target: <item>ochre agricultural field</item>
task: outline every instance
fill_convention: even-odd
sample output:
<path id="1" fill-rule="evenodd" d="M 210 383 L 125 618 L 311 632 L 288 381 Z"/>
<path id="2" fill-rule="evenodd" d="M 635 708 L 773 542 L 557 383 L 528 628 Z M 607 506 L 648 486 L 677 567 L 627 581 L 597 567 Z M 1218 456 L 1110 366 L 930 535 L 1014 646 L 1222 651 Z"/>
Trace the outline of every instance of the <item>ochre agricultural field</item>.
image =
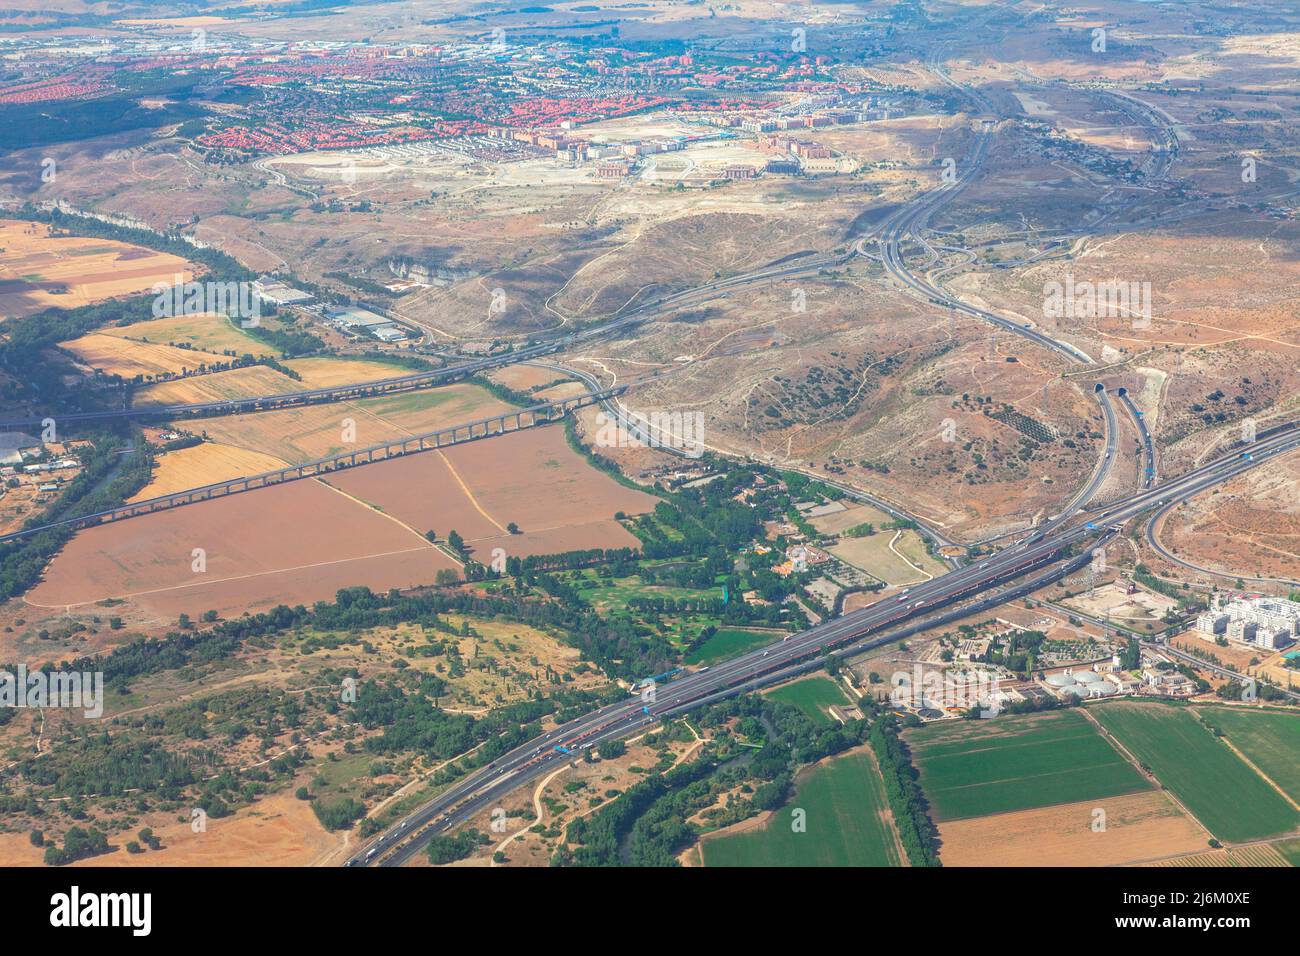
<path id="1" fill-rule="evenodd" d="M 87 529 L 77 535 L 51 563 L 42 582 L 26 596 L 27 603 L 45 608 L 74 607 L 120 598 L 163 618 L 214 610 L 231 613 L 332 598 L 339 588 L 361 584 L 379 591 L 433 584 L 439 569 L 457 569 L 458 563 L 424 537 L 432 529 L 442 541 L 453 529 L 463 536 L 474 558 L 488 564 L 496 547 L 513 557 L 590 548 L 636 547 L 637 539 L 612 518 L 615 512 L 642 513 L 653 507 L 656 498 L 624 487 L 593 468 L 569 448 L 561 428 L 550 426 L 355 468 L 319 479 L 302 480 Z M 180 483 L 260 460 L 254 452 L 207 444 L 165 455 L 157 482 Z M 193 571 L 195 549 L 203 549 L 204 571 Z M 523 533 L 510 534 L 506 527 L 514 521 Z"/>
<path id="2" fill-rule="evenodd" d="M 187 282 L 194 275 L 187 261 L 179 257 L 108 239 L 52 236 L 46 224 L 0 219 L 0 318 L 24 317 L 51 307 L 68 309 L 149 290 L 157 283 L 171 284 L 178 274 Z"/>

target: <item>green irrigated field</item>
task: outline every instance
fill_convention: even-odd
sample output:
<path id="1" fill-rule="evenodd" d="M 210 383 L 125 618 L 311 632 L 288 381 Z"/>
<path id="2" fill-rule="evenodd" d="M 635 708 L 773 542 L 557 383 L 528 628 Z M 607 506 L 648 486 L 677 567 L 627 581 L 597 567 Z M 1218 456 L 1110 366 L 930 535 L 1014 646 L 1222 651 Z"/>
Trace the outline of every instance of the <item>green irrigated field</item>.
<path id="1" fill-rule="evenodd" d="M 769 698 L 799 707 L 815 721 L 822 724 L 831 724 L 834 720 L 826 711 L 831 706 L 842 706 L 848 703 L 847 697 L 836 682 L 826 677 L 809 677 L 781 687 L 767 694 Z"/>
<path id="2" fill-rule="evenodd" d="M 1300 812 L 1204 727 L 1190 710 L 1157 703 L 1117 702 L 1094 708 L 1091 712 L 1131 752 L 1219 839 L 1235 842 L 1257 839 L 1291 831 L 1300 825 Z"/>
<path id="3" fill-rule="evenodd" d="M 1282 857 L 1293 866 L 1300 866 L 1300 838 L 1280 842 L 1274 845 Z"/>
<path id="4" fill-rule="evenodd" d="M 1197 708 L 1197 713 L 1208 723 L 1220 730 L 1233 745 L 1294 800 L 1300 800 L 1300 714 L 1225 707 Z"/>
<path id="5" fill-rule="evenodd" d="M 814 769 L 798 786 L 796 794 L 789 804 L 776 812 L 764 828 L 704 841 L 701 847 L 706 866 L 776 867 L 781 866 L 898 866 L 900 862 L 879 774 L 869 754 L 858 753 L 836 758 Z M 793 832 L 794 809 L 804 810 L 805 832 Z"/>
<path id="6" fill-rule="evenodd" d="M 770 631 L 756 631 L 740 629 L 719 629 L 715 634 L 689 654 L 686 658 L 686 664 L 711 664 L 737 655 L 757 646 L 781 640 L 782 634 Z"/>
<path id="7" fill-rule="evenodd" d="M 930 802 L 935 820 L 955 820 L 1129 793 L 1149 787 L 1134 767 L 1077 711 L 1059 711 L 1048 714 L 1002 717 L 987 721 L 956 721 L 933 724 L 906 732 L 905 739 L 920 770 L 920 782 Z"/>

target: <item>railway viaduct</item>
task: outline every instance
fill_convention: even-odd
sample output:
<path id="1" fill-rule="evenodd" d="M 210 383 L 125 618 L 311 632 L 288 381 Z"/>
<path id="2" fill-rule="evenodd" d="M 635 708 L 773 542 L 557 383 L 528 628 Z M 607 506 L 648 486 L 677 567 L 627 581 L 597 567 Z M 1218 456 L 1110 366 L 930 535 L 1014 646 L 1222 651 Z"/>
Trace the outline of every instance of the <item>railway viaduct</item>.
<path id="1" fill-rule="evenodd" d="M 237 478 L 123 505 L 107 510 L 21 530 L 0 536 L 0 544 L 25 539 L 53 529 L 76 530 L 162 511 L 293 481 L 325 475 L 333 472 L 537 427 L 561 420 L 576 409 L 598 404 L 624 392 L 626 385 L 613 388 L 583 393 L 554 401 L 509 411 L 390 442 L 373 445 L 275 470 Z"/>

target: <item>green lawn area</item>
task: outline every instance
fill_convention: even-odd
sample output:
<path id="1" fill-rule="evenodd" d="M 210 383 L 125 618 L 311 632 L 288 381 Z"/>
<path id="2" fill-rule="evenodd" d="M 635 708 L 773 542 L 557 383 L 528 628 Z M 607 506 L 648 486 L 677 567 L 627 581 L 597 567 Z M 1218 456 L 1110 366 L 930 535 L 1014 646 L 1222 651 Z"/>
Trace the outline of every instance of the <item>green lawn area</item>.
<path id="1" fill-rule="evenodd" d="M 639 575 L 620 578 L 601 578 L 593 572 L 583 572 L 581 582 L 577 584 L 583 598 L 589 601 L 599 610 L 624 608 L 630 599 L 639 597 L 648 598 L 665 598 L 675 600 L 703 600 L 722 599 L 724 593 L 720 584 L 703 590 L 669 585 L 646 584 Z"/>
<path id="2" fill-rule="evenodd" d="M 1119 702 L 1093 708 L 1091 713 L 1165 785 L 1218 839 L 1235 842 L 1256 839 L 1287 832 L 1300 826 L 1300 813 L 1199 722 L 1191 710 L 1158 703 Z"/>
<path id="3" fill-rule="evenodd" d="M 1149 787 L 1137 770 L 1077 711 L 1059 711 L 1048 714 L 1000 717 L 992 720 L 952 721 L 930 724 L 904 733 L 920 773 L 920 780 L 936 820 L 954 820 L 1099 798 L 1137 791 Z"/>
<path id="4" fill-rule="evenodd" d="M 689 654 L 685 659 L 687 664 L 711 664 L 737 655 L 754 647 L 781 640 L 783 634 L 771 631 L 756 631 L 740 629 L 719 629 L 715 634 Z"/>
<path id="5" fill-rule="evenodd" d="M 327 805 L 345 796 L 359 797 L 362 784 L 368 784 L 370 767 L 378 760 L 374 754 L 359 753 L 342 756 L 337 762 L 324 759 L 318 760 L 313 767 L 314 773 L 310 787 L 313 796 L 321 798 Z"/>
<path id="6" fill-rule="evenodd" d="M 194 349 L 224 356 L 226 352 L 232 351 L 241 355 L 246 353 L 258 356 L 277 354 L 276 349 L 263 343 L 243 329 L 238 321 L 219 314 L 201 314 L 176 316 L 143 321 L 120 327 L 111 327 L 103 330 L 104 334 L 153 343 L 187 343 Z"/>
<path id="7" fill-rule="evenodd" d="M 1196 711 L 1206 722 L 1220 730 L 1232 744 L 1293 799 L 1300 801 L 1300 714 L 1226 707 L 1207 707 Z"/>
<path id="8" fill-rule="evenodd" d="M 796 794 L 789 804 L 777 811 L 763 828 L 703 841 L 701 848 L 706 866 L 739 866 L 762 867 L 797 866 L 845 867 L 850 866 L 896 866 L 900 864 L 891 825 L 886 822 L 883 783 L 869 755 L 860 752 L 832 759 L 815 768 L 797 787 Z M 793 811 L 797 808 L 804 811 L 805 832 L 793 832 Z"/>
<path id="9" fill-rule="evenodd" d="M 827 677 L 817 676 L 802 679 L 769 692 L 766 696 L 770 699 L 794 705 L 805 711 L 812 719 L 820 724 L 828 725 L 834 722 L 833 718 L 827 713 L 826 708 L 835 705 L 843 705 L 850 703 L 839 684 Z"/>

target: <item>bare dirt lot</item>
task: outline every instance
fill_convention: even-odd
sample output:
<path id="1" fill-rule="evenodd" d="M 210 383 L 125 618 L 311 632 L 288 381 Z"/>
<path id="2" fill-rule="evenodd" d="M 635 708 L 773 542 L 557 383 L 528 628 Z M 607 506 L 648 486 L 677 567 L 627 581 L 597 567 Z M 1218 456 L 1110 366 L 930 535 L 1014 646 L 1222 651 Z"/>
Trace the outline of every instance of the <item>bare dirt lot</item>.
<path id="1" fill-rule="evenodd" d="M 1271 461 L 1268 467 L 1257 469 L 1229 481 L 1212 493 L 1200 495 L 1171 512 L 1159 526 L 1159 540 L 1177 557 L 1192 564 L 1233 577 L 1241 573 L 1252 577 L 1300 580 L 1300 497 L 1296 497 L 1300 481 L 1300 455 L 1292 453 Z M 1177 573 L 1189 573 L 1177 567 Z"/>
<path id="2" fill-rule="evenodd" d="M 657 498 L 624 487 L 588 465 L 569 448 L 559 426 L 551 426 L 365 466 L 318 480 L 298 481 L 88 529 L 78 534 L 48 566 L 43 580 L 24 597 L 32 618 L 74 609 L 93 613 L 95 603 L 115 599 L 153 620 L 173 620 L 182 612 L 195 617 L 210 609 L 227 614 L 332 598 L 339 588 L 364 585 L 378 591 L 433 584 L 438 570 L 458 567 L 454 561 L 424 538 L 433 529 L 442 540 L 454 529 L 464 537 L 476 559 L 488 564 L 496 547 L 513 557 L 590 548 L 636 547 L 637 539 L 613 518 L 617 511 L 635 515 L 651 509 Z M 221 467 L 207 444 L 186 450 L 199 454 L 159 477 L 184 484 L 205 469 Z M 233 449 L 234 467 L 254 463 L 243 449 Z M 194 571 L 195 549 L 203 549 L 204 571 Z M 519 525 L 519 535 L 506 530 L 511 521 Z"/>
<path id="3" fill-rule="evenodd" d="M 207 821 L 205 832 L 193 832 L 189 820 L 182 822 L 174 815 L 149 821 L 163 847 L 138 854 L 127 853 L 124 839 L 109 841 L 117 850 L 72 864 L 95 867 L 182 866 L 311 866 L 344 845 L 344 834 L 327 832 L 315 817 L 309 802 L 298 800 L 288 791 L 267 796 L 227 818 Z M 9 866 L 43 866 L 43 850 L 31 845 L 26 834 L 0 834 L 0 858 Z"/>
<path id="4" fill-rule="evenodd" d="M 431 431 L 510 410 L 511 406 L 477 386 L 461 383 L 441 388 L 352 401 L 217 418 L 181 424 L 226 444 L 246 448 L 296 464 L 313 459 Z"/>
<path id="5" fill-rule="evenodd" d="M 873 535 L 854 538 L 844 538 L 830 549 L 833 554 L 850 564 L 894 586 L 908 585 L 924 581 L 944 571 L 944 566 L 926 553 L 917 533 L 910 531 L 879 531 Z"/>

